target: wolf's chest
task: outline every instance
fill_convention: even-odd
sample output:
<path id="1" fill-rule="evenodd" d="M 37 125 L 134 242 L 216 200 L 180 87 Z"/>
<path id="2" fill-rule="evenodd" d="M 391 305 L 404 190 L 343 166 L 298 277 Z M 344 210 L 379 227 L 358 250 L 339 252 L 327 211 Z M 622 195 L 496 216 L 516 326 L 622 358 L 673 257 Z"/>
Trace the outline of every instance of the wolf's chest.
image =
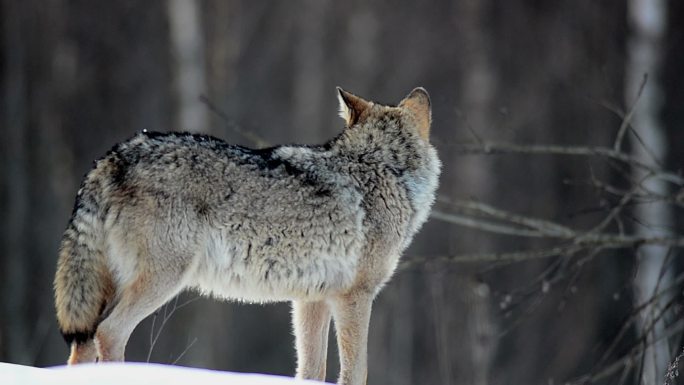
<path id="1" fill-rule="evenodd" d="M 432 206 L 434 202 L 438 183 L 440 163 L 435 154 L 426 168 L 404 180 L 403 186 L 406 190 L 409 201 L 413 211 L 408 227 L 408 236 L 406 240 L 405 247 L 407 246 L 413 236 L 427 220 Z"/>

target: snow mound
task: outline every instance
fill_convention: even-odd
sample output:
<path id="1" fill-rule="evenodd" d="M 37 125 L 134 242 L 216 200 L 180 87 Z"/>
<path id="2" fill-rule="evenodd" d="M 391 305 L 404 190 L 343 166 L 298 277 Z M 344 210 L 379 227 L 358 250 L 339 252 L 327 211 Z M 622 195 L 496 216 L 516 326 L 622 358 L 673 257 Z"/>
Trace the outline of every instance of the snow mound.
<path id="1" fill-rule="evenodd" d="M 323 384 L 319 382 L 299 380 L 287 377 L 268 375 L 225 372 L 210 370 L 157 364 L 139 363 L 114 363 L 77 365 L 72 367 L 62 366 L 50 368 L 36 368 L 28 366 L 4 363 L 0 363 L 0 384 L 25 385 L 33 384 L 48 385 L 128 385 L 143 384 L 166 385 L 277 385 L 308 385 Z"/>

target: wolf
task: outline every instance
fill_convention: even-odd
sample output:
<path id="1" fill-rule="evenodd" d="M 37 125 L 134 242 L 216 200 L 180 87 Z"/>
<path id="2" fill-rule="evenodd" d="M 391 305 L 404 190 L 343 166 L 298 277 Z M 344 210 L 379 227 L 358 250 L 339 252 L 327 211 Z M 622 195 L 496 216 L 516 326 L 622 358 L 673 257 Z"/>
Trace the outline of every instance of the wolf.
<path id="1" fill-rule="evenodd" d="M 260 149 L 232 145 L 213 137 L 198 134 L 143 132 L 113 147 L 84 178 L 76 198 L 72 215 L 62 239 L 54 283 L 56 313 L 60 330 L 70 348 L 69 363 L 124 360 L 125 345 L 137 324 L 185 288 L 221 298 L 251 302 L 291 301 L 298 378 L 325 380 L 329 323 L 334 320 L 340 357 L 339 384 L 354 385 L 367 382 L 367 341 L 372 302 L 393 273 L 401 255 L 428 216 L 435 197 L 441 165 L 434 147 L 430 144 L 431 102 L 424 88 L 416 88 L 394 107 L 365 100 L 338 87 L 339 109 L 346 126 L 339 135 L 321 146 L 284 145 Z"/>

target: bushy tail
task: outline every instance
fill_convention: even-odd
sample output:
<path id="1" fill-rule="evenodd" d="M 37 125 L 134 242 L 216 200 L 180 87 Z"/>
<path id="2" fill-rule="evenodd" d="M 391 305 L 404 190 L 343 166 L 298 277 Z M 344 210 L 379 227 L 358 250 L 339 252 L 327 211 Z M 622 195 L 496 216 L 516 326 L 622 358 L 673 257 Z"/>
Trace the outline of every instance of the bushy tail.
<path id="1" fill-rule="evenodd" d="M 70 346 L 73 342 L 82 343 L 92 339 L 100 321 L 103 310 L 112 297 L 113 289 L 111 275 L 107 267 L 102 250 L 102 219 L 98 212 L 98 201 L 90 194 L 82 190 L 78 197 L 72 218 L 62 239 L 54 284 L 57 318 L 61 333 Z"/>

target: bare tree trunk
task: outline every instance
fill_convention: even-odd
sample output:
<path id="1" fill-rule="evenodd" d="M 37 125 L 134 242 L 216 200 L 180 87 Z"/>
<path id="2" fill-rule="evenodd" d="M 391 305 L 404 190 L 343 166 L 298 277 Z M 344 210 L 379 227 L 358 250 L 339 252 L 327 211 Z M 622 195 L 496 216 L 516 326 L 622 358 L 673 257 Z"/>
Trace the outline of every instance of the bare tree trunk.
<path id="1" fill-rule="evenodd" d="M 20 289 L 27 286 L 25 242 L 26 219 L 28 210 L 28 162 L 26 150 L 26 140 L 25 121 L 27 106 L 25 69 L 26 53 L 26 43 L 22 28 L 22 3 L 8 1 L 2 2 L 4 48 L 13 54 L 5 54 L 4 91 L 2 100 L 3 120 L 2 125 L 4 133 L 2 143 L 2 165 L 4 169 L 5 181 L 3 194 L 6 202 L 2 210 L 5 214 L 3 232 L 4 240 L 3 292 L 12 294 L 6 296 L 1 321 L 3 335 L 1 345 L 8 361 L 27 364 L 31 361 L 26 344 L 28 336 L 27 324 L 22 307 L 25 299 Z"/>
<path id="2" fill-rule="evenodd" d="M 167 0 L 167 10 L 169 25 L 169 37 L 171 53 L 173 60 L 172 68 L 175 98 L 178 112 L 173 126 L 176 131 L 208 132 L 210 119 L 208 108 L 201 102 L 200 97 L 208 92 L 205 50 L 205 38 L 202 27 L 203 15 L 200 0 Z M 223 344 L 210 344 L 217 336 L 217 329 L 206 327 L 206 318 L 213 321 L 224 320 L 226 311 L 215 304 L 209 304 L 196 313 L 178 312 L 166 333 L 171 335 L 186 333 L 187 343 L 183 352 L 174 351 L 175 360 L 185 355 L 184 363 L 194 366 L 215 368 L 230 355 L 219 355 L 215 350 Z M 162 347 L 161 351 L 176 349 L 180 346 L 175 342 L 169 347 Z M 182 296 L 180 302 L 187 301 L 186 296 Z M 198 342 L 195 347 L 193 341 Z"/>
<path id="3" fill-rule="evenodd" d="M 455 383 L 466 383 L 476 385 L 485 385 L 489 383 L 489 375 L 496 347 L 494 339 L 496 325 L 490 308 L 491 298 L 486 284 L 474 282 L 471 269 L 461 269 L 455 278 L 462 282 L 444 283 L 451 288 L 449 295 L 445 295 L 442 305 L 448 313 L 464 312 L 458 317 L 463 328 L 456 336 L 452 328 L 451 338 L 440 343 L 449 344 L 455 340 L 461 341 L 458 345 L 451 347 L 454 355 L 452 364 L 456 368 Z M 494 110 L 494 99 L 496 91 L 496 73 L 492 62 L 491 41 L 492 29 L 488 27 L 488 19 L 491 6 L 490 1 L 467 0 L 460 3 L 458 9 L 460 16 L 458 21 L 463 27 L 464 34 L 462 42 L 465 47 L 470 47 L 469 58 L 462 75 L 463 92 L 462 104 L 465 123 L 480 135 L 487 136 L 493 127 L 491 117 Z M 493 189 L 492 175 L 496 175 L 489 162 L 478 157 L 462 157 L 457 162 L 462 180 L 467 180 L 469 187 L 468 193 L 489 202 L 496 193 Z M 491 236 L 484 236 L 476 243 L 479 251 L 485 252 L 494 247 Z M 462 245 L 452 245 L 457 248 Z M 458 183 L 455 179 L 452 183 Z"/>
<path id="4" fill-rule="evenodd" d="M 201 103 L 199 97 L 206 93 L 206 74 L 203 37 L 200 25 L 201 14 L 199 0 L 169 0 L 167 4 L 172 55 L 175 60 L 175 87 L 178 106 L 177 130 L 196 132 L 207 132 L 209 120 L 206 107 Z"/>
<path id="5" fill-rule="evenodd" d="M 490 289 L 486 284 L 478 282 L 471 277 L 459 277 L 455 280 L 446 280 L 447 275 L 442 272 L 434 271 L 430 274 L 433 279 L 430 286 L 435 327 L 433 332 L 437 347 L 436 359 L 439 373 L 430 380 L 443 384 L 464 384 L 485 385 L 489 383 L 490 370 L 496 347 L 495 336 L 496 330 L 491 307 Z"/>
<path id="6" fill-rule="evenodd" d="M 629 19 L 632 29 L 628 47 L 628 59 L 626 75 L 626 87 L 627 105 L 633 103 L 639 92 L 644 76 L 648 75 L 648 82 L 644 88 L 634 112 L 633 124 L 641 140 L 632 140 L 632 151 L 635 158 L 645 163 L 661 162 L 666 158 L 668 150 L 666 141 L 665 128 L 658 119 L 661 105 L 661 86 L 659 77 L 661 66 L 661 46 L 666 27 L 666 3 L 661 0 L 629 0 Z M 635 280 L 635 295 L 639 304 L 646 302 L 661 289 L 670 285 L 672 278 L 671 270 L 666 268 L 668 248 L 660 246 L 645 246 L 640 248 L 637 258 L 638 270 Z M 640 380 L 642 384 L 654 384 L 661 383 L 670 358 L 666 339 L 661 339 L 665 327 L 664 320 L 659 320 L 647 335 L 646 343 L 651 345 L 644 352 L 644 369 Z M 668 236 L 673 224 L 672 213 L 665 202 L 657 202 L 635 205 L 635 216 L 642 225 L 638 225 L 637 234 L 645 236 Z M 669 195 L 668 186 L 664 181 L 648 177 L 642 170 L 634 169 L 633 176 L 635 181 L 643 181 L 643 187 L 650 193 L 665 196 Z M 662 298 L 641 311 L 640 330 L 646 330 L 651 326 L 667 298 Z"/>
<path id="7" fill-rule="evenodd" d="M 456 23 L 462 27 L 464 33 L 462 38 L 463 46 L 469 47 L 467 54 L 469 59 L 462 72 L 461 78 L 463 86 L 461 92 L 463 96 L 461 102 L 463 122 L 478 135 L 482 136 L 491 131 L 492 123 L 490 119 L 494 110 L 493 102 L 495 91 L 495 72 L 491 62 L 489 49 L 492 45 L 489 40 L 491 29 L 487 28 L 487 13 L 490 3 L 487 1 L 467 0 L 459 3 L 458 10 L 460 16 Z M 463 180 L 467 180 L 471 189 L 469 192 L 481 199 L 486 200 L 490 190 L 492 173 L 485 169 L 486 163 L 479 157 L 460 157 L 455 164 L 460 164 L 459 173 Z"/>
<path id="8" fill-rule="evenodd" d="M 320 141 L 319 135 L 321 135 L 319 129 L 321 125 L 324 96 L 323 83 L 325 64 L 325 46 L 326 14 L 330 3 L 316 0 L 304 1 L 303 6 L 307 11 L 297 14 L 301 18 L 298 23 L 299 27 L 294 53 L 295 57 L 294 83 L 292 89 L 294 120 L 294 129 L 297 135 L 308 143 Z"/>
<path id="9" fill-rule="evenodd" d="M 203 2 L 202 20 L 205 31 L 207 72 L 206 77 L 208 98 L 226 113 L 232 122 L 227 122 L 225 118 L 215 113 L 209 113 L 209 124 L 210 130 L 220 136 L 230 140 L 230 135 L 236 133 L 228 128 L 229 124 L 235 124 L 235 111 L 242 107 L 236 103 L 239 98 L 235 91 L 238 84 L 237 73 L 237 68 L 244 43 L 239 23 L 253 23 L 251 14 L 255 13 L 248 7 L 243 9 L 240 2 L 217 0 Z M 239 139 L 244 140 L 241 136 Z"/>

